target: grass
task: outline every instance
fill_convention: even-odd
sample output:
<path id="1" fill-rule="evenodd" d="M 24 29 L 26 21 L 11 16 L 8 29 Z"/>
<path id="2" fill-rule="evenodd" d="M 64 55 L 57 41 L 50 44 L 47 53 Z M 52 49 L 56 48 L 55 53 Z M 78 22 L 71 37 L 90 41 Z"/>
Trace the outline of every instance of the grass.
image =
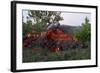
<path id="1" fill-rule="evenodd" d="M 66 50 L 66 51 L 55 52 L 51 52 L 46 49 L 44 49 L 40 47 L 35 50 L 35 51 L 31 48 L 24 48 L 23 51 L 23 60 L 24 64 L 26 61 L 27 63 L 30 62 L 38 62 L 53 61 L 57 61 L 72 60 L 81 60 L 90 59 L 91 57 L 91 52 L 89 48 L 84 48 L 78 49 L 80 48 Z"/>

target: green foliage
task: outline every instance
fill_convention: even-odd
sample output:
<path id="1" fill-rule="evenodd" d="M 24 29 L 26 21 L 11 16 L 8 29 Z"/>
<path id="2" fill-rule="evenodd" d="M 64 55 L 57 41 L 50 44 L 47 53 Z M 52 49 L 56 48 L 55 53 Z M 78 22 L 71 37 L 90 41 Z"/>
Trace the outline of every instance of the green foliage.
<path id="1" fill-rule="evenodd" d="M 37 23 L 41 21 L 39 20 L 42 19 L 40 20 L 44 22 L 48 22 L 49 21 L 49 17 L 53 14 L 55 13 L 52 11 L 38 11 L 30 10 L 29 12 L 29 16 L 33 18 L 34 20 L 35 18 Z"/>
<path id="2" fill-rule="evenodd" d="M 40 53 L 35 53 L 37 54 L 33 53 L 32 58 L 33 63 L 34 62 L 41 61 L 43 60 L 43 55 L 42 57 Z"/>
<path id="3" fill-rule="evenodd" d="M 90 39 L 91 35 L 91 26 L 90 28 L 91 24 L 90 25 L 89 20 L 86 16 L 85 21 L 86 22 L 82 23 L 81 30 L 75 33 L 75 37 L 82 41 L 83 42 L 85 42 L 90 41 L 91 37 Z"/>
<path id="4" fill-rule="evenodd" d="M 30 12 L 28 14 L 35 22 L 34 26 L 34 30 L 37 30 L 35 31 L 40 32 L 46 30 L 47 27 L 52 23 L 58 22 L 59 21 L 63 19 L 60 17 L 61 12 L 51 11 L 37 11 L 31 10 L 27 12 Z M 50 17 L 52 16 L 56 17 L 54 19 Z M 52 22 L 49 21 L 52 19 Z"/>
<path id="5" fill-rule="evenodd" d="M 41 32 L 45 30 L 46 26 L 46 24 L 42 22 L 38 22 L 40 23 L 37 23 L 33 25 L 33 29 L 38 32 Z"/>
<path id="6" fill-rule="evenodd" d="M 81 50 L 78 49 L 70 51 L 69 52 L 65 52 L 64 57 L 65 60 L 79 60 L 86 59 L 90 59 L 90 49 L 85 49 Z"/>
<path id="7" fill-rule="evenodd" d="M 48 61 L 56 61 L 63 60 L 63 58 L 61 54 L 59 53 L 53 53 L 48 57 Z"/>
<path id="8" fill-rule="evenodd" d="M 23 35 L 25 35 L 27 33 L 32 31 L 32 21 L 27 21 L 25 24 L 23 21 Z"/>
<path id="9" fill-rule="evenodd" d="M 44 47 L 43 50 L 43 51 L 34 52 L 36 51 L 32 52 L 32 49 L 30 48 L 25 48 L 27 49 L 23 49 L 23 62 L 39 62 L 52 61 L 58 61 L 71 60 L 81 60 L 90 59 L 91 57 L 91 52 L 90 48 L 80 49 L 76 48 L 78 49 L 69 50 L 58 52 L 48 52 L 46 48 L 45 50 Z M 42 48 L 39 48 L 37 49 L 42 49 Z"/>

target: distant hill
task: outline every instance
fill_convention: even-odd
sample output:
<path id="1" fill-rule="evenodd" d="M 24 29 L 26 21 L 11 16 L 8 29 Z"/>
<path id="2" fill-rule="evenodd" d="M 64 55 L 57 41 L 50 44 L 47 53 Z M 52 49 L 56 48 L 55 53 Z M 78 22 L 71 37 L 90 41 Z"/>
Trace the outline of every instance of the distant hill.
<path id="1" fill-rule="evenodd" d="M 81 29 L 81 26 L 76 26 L 64 25 L 60 25 L 60 28 L 64 30 L 65 33 L 68 33 L 73 35 L 73 34 Z"/>
<path id="2" fill-rule="evenodd" d="M 73 34 L 81 29 L 81 26 L 76 26 L 64 25 L 60 25 L 59 29 L 60 28 L 63 29 L 65 33 L 67 33 L 73 35 Z M 53 26 L 52 28 L 54 28 Z"/>

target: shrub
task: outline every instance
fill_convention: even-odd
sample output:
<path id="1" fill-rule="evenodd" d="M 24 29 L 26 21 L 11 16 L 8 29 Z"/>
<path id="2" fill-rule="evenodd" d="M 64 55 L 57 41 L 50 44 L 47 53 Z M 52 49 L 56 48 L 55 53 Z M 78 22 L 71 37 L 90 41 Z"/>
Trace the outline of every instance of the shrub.
<path id="1" fill-rule="evenodd" d="M 59 53 L 55 53 L 51 54 L 48 58 L 48 61 L 56 61 L 63 60 L 63 58 L 61 54 Z"/>
<path id="2" fill-rule="evenodd" d="M 23 21 L 23 34 L 25 37 L 25 34 L 32 31 L 32 21 L 27 21 L 25 24 Z"/>
<path id="3" fill-rule="evenodd" d="M 90 41 L 91 37 L 91 23 L 90 25 L 89 20 L 86 16 L 85 21 L 86 22 L 82 23 L 81 30 L 79 30 L 79 31 L 75 33 L 76 38 L 77 38 L 83 42 L 85 42 Z"/>

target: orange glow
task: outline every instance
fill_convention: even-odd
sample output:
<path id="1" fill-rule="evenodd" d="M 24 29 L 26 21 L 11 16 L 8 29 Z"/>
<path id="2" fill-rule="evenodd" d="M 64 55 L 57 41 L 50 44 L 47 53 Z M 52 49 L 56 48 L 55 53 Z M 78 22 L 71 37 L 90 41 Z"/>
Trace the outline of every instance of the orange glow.
<path id="1" fill-rule="evenodd" d="M 59 48 L 57 48 L 57 51 L 59 51 Z"/>
<path id="2" fill-rule="evenodd" d="M 28 32 L 27 37 L 31 37 L 31 34 L 29 33 Z"/>

